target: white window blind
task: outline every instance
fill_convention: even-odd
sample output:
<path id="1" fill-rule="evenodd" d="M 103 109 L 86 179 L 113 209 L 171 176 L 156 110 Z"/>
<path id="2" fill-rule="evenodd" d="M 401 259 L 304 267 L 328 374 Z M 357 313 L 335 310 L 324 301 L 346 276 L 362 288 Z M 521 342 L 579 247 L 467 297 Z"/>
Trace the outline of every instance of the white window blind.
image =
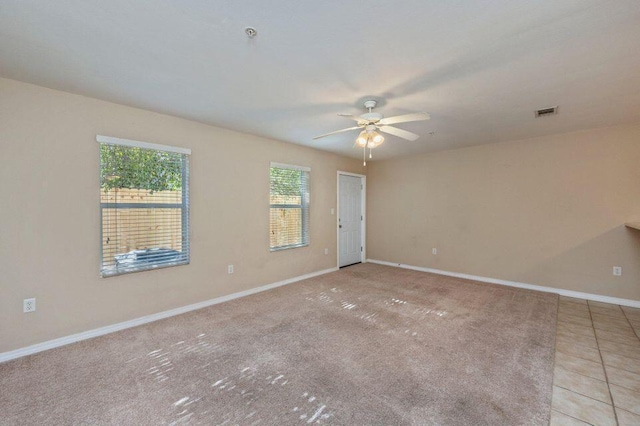
<path id="1" fill-rule="evenodd" d="M 189 232 L 189 158 L 190 150 L 127 140 L 97 136 L 100 147 L 101 274 L 107 276 L 177 265 L 188 264 L 190 259 Z"/>
<path id="2" fill-rule="evenodd" d="M 309 244 L 309 191 L 310 169 L 305 167 L 287 165 L 278 163 L 271 163 L 270 172 L 270 251 L 306 246 Z"/>

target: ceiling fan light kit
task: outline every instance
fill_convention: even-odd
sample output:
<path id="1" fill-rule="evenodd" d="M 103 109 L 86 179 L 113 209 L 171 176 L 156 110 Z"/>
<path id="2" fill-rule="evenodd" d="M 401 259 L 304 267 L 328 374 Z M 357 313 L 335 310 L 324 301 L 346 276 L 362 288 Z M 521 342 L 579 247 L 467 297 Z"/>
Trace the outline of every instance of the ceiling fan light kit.
<path id="1" fill-rule="evenodd" d="M 369 148 L 369 158 L 372 158 L 372 149 L 373 149 L 381 145 L 384 141 L 384 137 L 375 130 L 375 126 L 367 126 L 367 128 L 361 132 L 356 140 L 356 145 L 361 148 L 363 148 L 363 165 L 366 166 L 366 149 Z"/>
<path id="2" fill-rule="evenodd" d="M 379 132 L 387 133 L 400 138 L 413 141 L 419 138 L 419 135 L 413 133 L 402 129 L 391 126 L 391 124 L 395 124 L 416 121 L 428 120 L 430 118 L 428 114 L 424 113 L 415 113 L 385 118 L 379 113 L 371 111 L 378 103 L 374 100 L 366 100 L 363 106 L 369 111 L 355 118 L 352 114 L 337 114 L 340 116 L 353 120 L 357 122 L 357 126 L 339 130 L 315 137 L 313 139 L 318 139 L 339 133 L 345 132 L 358 129 L 362 129 L 355 142 L 355 146 L 363 148 L 364 164 L 366 167 L 366 149 L 369 148 L 369 158 L 372 158 L 372 150 L 382 144 L 385 139 Z"/>

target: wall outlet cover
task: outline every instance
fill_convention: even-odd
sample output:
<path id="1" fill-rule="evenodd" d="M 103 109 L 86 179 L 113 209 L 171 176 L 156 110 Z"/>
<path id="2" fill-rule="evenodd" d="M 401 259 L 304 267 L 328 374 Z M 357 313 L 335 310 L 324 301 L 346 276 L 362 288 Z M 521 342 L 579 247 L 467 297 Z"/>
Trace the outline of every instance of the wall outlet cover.
<path id="1" fill-rule="evenodd" d="M 34 312 L 36 309 L 36 299 L 34 298 L 23 299 L 23 312 L 25 313 Z"/>
<path id="2" fill-rule="evenodd" d="M 613 269 L 613 275 L 616 276 L 621 276 L 622 274 L 622 267 L 618 266 L 614 266 Z"/>

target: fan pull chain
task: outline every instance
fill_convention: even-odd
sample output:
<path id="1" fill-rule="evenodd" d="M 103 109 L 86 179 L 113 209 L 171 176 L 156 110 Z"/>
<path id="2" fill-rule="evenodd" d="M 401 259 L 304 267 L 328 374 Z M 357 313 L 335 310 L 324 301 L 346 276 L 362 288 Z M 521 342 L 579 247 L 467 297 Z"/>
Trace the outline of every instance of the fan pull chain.
<path id="1" fill-rule="evenodd" d="M 372 148 L 370 148 L 370 152 L 369 157 L 371 160 L 372 156 Z"/>
<path id="2" fill-rule="evenodd" d="M 366 166 L 366 145 L 363 149 L 363 166 Z"/>

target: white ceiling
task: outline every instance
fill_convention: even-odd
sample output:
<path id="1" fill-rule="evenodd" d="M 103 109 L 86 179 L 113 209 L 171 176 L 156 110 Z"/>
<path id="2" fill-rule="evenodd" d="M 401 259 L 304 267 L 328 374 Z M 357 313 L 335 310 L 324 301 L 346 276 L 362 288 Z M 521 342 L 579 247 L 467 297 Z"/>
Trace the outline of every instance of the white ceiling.
<path id="1" fill-rule="evenodd" d="M 352 148 L 357 131 L 313 141 L 311 137 L 353 125 L 336 113 L 363 113 L 361 102 L 368 97 L 380 99 L 384 116 L 421 111 L 431 113 L 431 121 L 397 125 L 422 136 L 413 143 L 390 136 L 373 154 L 380 159 L 472 145 L 640 121 L 640 0 L 500 0 L 432 1 L 296 0 L 240 1 L 185 0 L 143 1 L 119 0 L 0 0 L 0 76 L 166 113 L 237 130 L 359 157 L 362 152 Z M 559 104 L 559 115 L 535 120 L 533 110 Z M 243 31 L 247 25 L 258 29 L 258 36 L 250 41 Z"/>

